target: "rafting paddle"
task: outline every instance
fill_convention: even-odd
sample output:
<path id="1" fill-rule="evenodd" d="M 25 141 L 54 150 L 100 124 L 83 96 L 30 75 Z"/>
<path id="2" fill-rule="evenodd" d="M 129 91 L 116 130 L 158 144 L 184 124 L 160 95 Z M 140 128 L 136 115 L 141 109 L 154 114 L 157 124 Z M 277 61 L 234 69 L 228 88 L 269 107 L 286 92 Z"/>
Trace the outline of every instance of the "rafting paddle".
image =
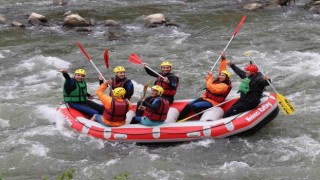
<path id="1" fill-rule="evenodd" d="M 143 62 L 141 58 L 136 54 L 134 54 L 134 53 L 130 55 L 128 59 L 129 61 L 130 62 L 134 64 L 142 64 Z M 162 78 L 164 78 L 164 77 L 149 67 L 145 65 L 146 69 L 147 68 Z"/>
<path id="2" fill-rule="evenodd" d="M 104 61 L 107 69 L 109 69 L 109 52 L 107 48 L 104 52 Z"/>
<path id="3" fill-rule="evenodd" d="M 200 112 L 192 115 L 183 119 L 176 121 L 179 122 L 183 122 L 188 120 L 203 113 L 212 109 L 215 107 L 218 107 L 226 103 L 235 99 L 235 98 L 239 98 L 237 97 L 230 99 L 221 103 L 211 107 Z"/>
<path id="4" fill-rule="evenodd" d="M 283 95 L 278 93 L 275 88 L 271 83 L 268 79 L 268 81 L 269 83 L 272 88 L 276 94 L 276 98 L 278 102 L 278 103 L 280 106 L 285 115 L 289 115 L 295 112 L 295 109 L 291 102 L 284 97 Z M 258 68 L 263 76 L 265 76 L 264 73 L 263 73 L 261 68 L 259 68 L 257 64 L 252 57 L 251 58 L 250 52 L 246 52 L 245 55 L 250 58 L 250 59 Z"/>
<path id="5" fill-rule="evenodd" d="M 78 42 L 76 42 L 76 44 L 87 58 L 91 63 L 97 71 L 99 74 L 104 80 L 105 82 L 106 80 L 103 76 L 99 70 L 93 62 L 87 53 L 84 49 L 82 45 Z"/>
<path id="6" fill-rule="evenodd" d="M 246 16 L 243 16 L 241 20 L 238 24 L 237 28 L 235 30 L 231 38 L 226 46 L 223 50 L 223 52 L 225 52 L 231 42 L 238 32 L 244 22 L 246 18 Z M 215 62 L 210 71 L 214 71 L 213 70 L 217 63 L 220 59 L 221 57 L 221 53 L 218 58 Z"/>

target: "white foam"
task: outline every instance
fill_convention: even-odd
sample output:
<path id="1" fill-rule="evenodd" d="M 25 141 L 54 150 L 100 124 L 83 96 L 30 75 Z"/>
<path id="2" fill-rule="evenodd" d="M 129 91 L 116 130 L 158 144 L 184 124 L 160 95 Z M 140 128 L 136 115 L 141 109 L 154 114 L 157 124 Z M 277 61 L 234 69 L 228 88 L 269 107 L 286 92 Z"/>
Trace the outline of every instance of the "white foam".
<path id="1" fill-rule="evenodd" d="M 247 170 L 251 167 L 246 163 L 244 162 L 232 161 L 230 162 L 225 162 L 219 169 L 224 171 L 226 173 L 231 173 L 233 174 L 238 172 L 242 170 L 243 168 L 243 170 Z"/>
<path id="2" fill-rule="evenodd" d="M 34 144 L 32 144 L 32 146 L 28 148 L 27 148 L 29 153 L 36 156 L 42 157 L 46 157 L 48 152 L 50 151 L 49 148 L 46 147 L 38 143 Z"/>
<path id="3" fill-rule="evenodd" d="M 10 127 L 9 120 L 5 120 L 0 118 L 0 127 Z"/>

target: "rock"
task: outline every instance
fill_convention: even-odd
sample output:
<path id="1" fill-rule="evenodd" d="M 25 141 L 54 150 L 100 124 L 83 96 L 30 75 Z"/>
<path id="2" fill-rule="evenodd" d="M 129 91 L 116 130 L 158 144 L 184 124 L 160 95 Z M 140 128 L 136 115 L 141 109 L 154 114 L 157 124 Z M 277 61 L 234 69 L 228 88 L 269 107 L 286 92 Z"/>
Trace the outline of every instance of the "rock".
<path id="1" fill-rule="evenodd" d="M 155 14 L 152 14 L 145 17 L 144 20 L 147 26 L 151 27 L 155 27 L 159 25 L 165 24 L 167 21 L 164 15 L 165 14 L 159 13 Z"/>
<path id="2" fill-rule="evenodd" d="M 263 7 L 263 5 L 259 3 L 248 3 L 250 4 L 246 4 L 243 8 L 243 9 L 252 11 L 255 10 L 262 9 Z"/>
<path id="3" fill-rule="evenodd" d="M 0 24 L 6 24 L 7 20 L 5 17 L 1 16 L 0 17 Z"/>
<path id="4" fill-rule="evenodd" d="M 94 19 L 90 19 L 89 23 L 91 26 L 95 26 L 96 24 L 96 20 Z"/>
<path id="5" fill-rule="evenodd" d="M 47 22 L 48 21 L 46 17 L 42 15 L 35 13 L 31 13 L 31 14 L 28 19 L 28 22 L 31 24 L 35 26 L 42 25 L 42 24 Z"/>
<path id="6" fill-rule="evenodd" d="M 108 19 L 107 21 L 106 19 L 105 26 L 119 26 L 120 24 L 120 22 L 114 20 Z"/>
<path id="7" fill-rule="evenodd" d="M 67 26 L 71 27 L 84 26 L 88 26 L 89 24 L 84 18 L 77 14 L 73 14 L 66 16 L 64 19 L 64 25 Z"/>
<path id="8" fill-rule="evenodd" d="M 114 32 L 108 32 L 108 38 L 110 41 L 114 40 L 118 40 L 122 37 L 121 36 Z"/>
<path id="9" fill-rule="evenodd" d="M 77 27 L 76 31 L 81 32 L 91 32 L 92 31 L 91 28 L 87 27 Z"/>
<path id="10" fill-rule="evenodd" d="M 11 25 L 15 27 L 25 27 L 25 25 L 17 21 L 12 21 Z"/>
<path id="11" fill-rule="evenodd" d="M 66 5 L 68 2 L 68 0 L 53 0 L 53 5 Z"/>

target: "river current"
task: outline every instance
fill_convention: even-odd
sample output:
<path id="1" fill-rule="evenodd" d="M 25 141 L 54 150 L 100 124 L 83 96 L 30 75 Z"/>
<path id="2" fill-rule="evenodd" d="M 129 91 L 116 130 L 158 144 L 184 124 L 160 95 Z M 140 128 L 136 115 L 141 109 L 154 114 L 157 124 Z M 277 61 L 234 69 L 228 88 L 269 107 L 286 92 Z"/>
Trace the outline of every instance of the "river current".
<path id="1" fill-rule="evenodd" d="M 320 16 L 309 12 L 304 7 L 307 1 L 299 0 L 285 9 L 263 9 L 255 11 L 244 11 L 238 1 L 229 0 L 223 1 L 184 1 L 180 0 L 158 1 L 70 0 L 66 6 L 53 6 L 50 0 L 0 0 L 0 14 L 11 20 L 19 20 L 27 25 L 27 14 L 34 12 L 44 15 L 52 22 L 63 22 L 63 14 L 68 11 L 76 12 L 89 19 L 94 18 L 97 22 L 90 32 L 77 32 L 56 24 L 52 27 L 36 26 L 28 26 L 24 28 L 11 27 L 7 24 L 0 24 L 0 101 L 0 179 L 57 179 L 62 173 L 73 171 L 73 179 L 159 179 L 163 180 L 220 179 L 318 179 L 320 175 L 320 133 L 319 114 L 320 100 L 318 86 L 320 72 L 319 68 Z M 76 68 L 86 68 L 89 91 L 93 94 L 98 86 L 97 73 L 76 45 L 76 40 L 82 44 L 96 65 L 107 78 L 113 76 L 113 68 L 119 64 L 127 69 L 127 77 L 134 81 L 135 91 L 132 102 L 138 101 L 144 85 L 148 80 L 154 80 L 145 73 L 142 67 L 128 62 L 128 56 L 132 53 L 137 53 L 152 69 L 159 70 L 160 61 L 167 60 L 173 62 L 173 70 L 181 79 L 176 99 L 196 98 L 200 96 L 204 86 L 204 78 L 230 39 L 240 19 L 244 14 L 248 17 L 226 51 L 227 57 L 242 68 L 249 60 L 244 53 L 249 51 L 264 73 L 271 78 L 276 90 L 292 102 L 296 109 L 294 115 L 285 115 L 280 112 L 276 119 L 252 136 L 202 140 L 166 146 L 143 146 L 131 143 L 110 143 L 87 136 L 71 129 L 55 108 L 62 100 L 62 86 L 64 79 L 57 69 L 69 68 L 70 75 Z M 162 13 L 180 26 L 162 26 L 155 28 L 145 28 L 143 20 L 144 16 L 155 13 Z M 232 71 L 233 89 L 229 96 L 235 96 L 240 80 Z M 108 19 L 113 19 L 122 23 L 119 27 L 104 27 L 104 21 Z M 110 68 L 106 69 L 103 60 L 103 51 L 109 48 L 109 60 Z M 107 32 L 116 32 L 122 38 L 114 41 L 108 40 Z M 268 86 L 267 91 L 274 91 Z"/>

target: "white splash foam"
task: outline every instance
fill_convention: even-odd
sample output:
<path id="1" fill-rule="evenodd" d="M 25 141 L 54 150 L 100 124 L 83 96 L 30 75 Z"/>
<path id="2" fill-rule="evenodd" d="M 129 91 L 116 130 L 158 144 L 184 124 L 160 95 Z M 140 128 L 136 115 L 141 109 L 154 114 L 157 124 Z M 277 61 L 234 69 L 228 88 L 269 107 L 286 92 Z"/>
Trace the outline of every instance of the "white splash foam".
<path id="1" fill-rule="evenodd" d="M 117 159 L 113 159 L 109 160 L 106 164 L 108 166 L 115 164 L 120 160 L 118 157 Z"/>
<path id="2" fill-rule="evenodd" d="M 241 169 L 246 170 L 250 168 L 250 167 L 247 163 L 243 162 L 233 161 L 229 162 L 225 162 L 223 166 L 218 169 L 222 170 L 226 173 L 231 173 L 233 174 L 237 172 L 243 170 Z"/>
<path id="3" fill-rule="evenodd" d="M 10 127 L 9 120 L 5 120 L 0 118 L 0 127 Z"/>
<path id="4" fill-rule="evenodd" d="M 30 154 L 41 157 L 46 157 L 48 152 L 50 151 L 49 148 L 46 147 L 38 143 L 36 144 L 32 144 L 32 146 L 28 148 L 26 149 L 28 149 Z"/>

